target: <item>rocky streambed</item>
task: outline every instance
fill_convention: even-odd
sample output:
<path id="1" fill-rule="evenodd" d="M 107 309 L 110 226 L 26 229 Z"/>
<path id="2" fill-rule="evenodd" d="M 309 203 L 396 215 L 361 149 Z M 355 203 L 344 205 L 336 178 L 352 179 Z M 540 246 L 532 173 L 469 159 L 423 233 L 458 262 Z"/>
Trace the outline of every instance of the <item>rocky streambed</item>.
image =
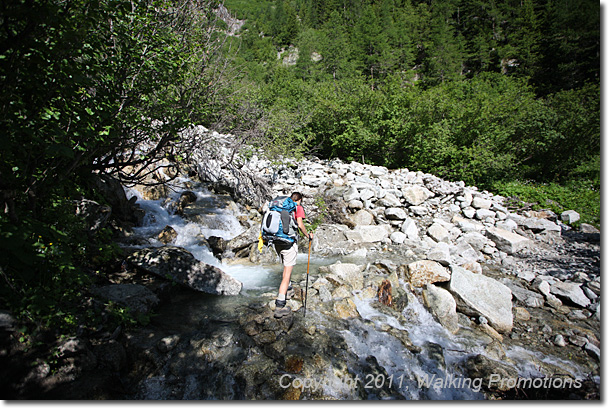
<path id="1" fill-rule="evenodd" d="M 494 399 L 599 399 L 600 373 L 600 258 L 599 231 L 583 223 L 578 231 L 570 226 L 578 214 L 512 209 L 505 198 L 419 172 L 313 159 L 270 163 L 255 156 L 227 167 L 222 160 L 195 163 L 169 190 L 143 186 L 127 192 L 146 213 L 139 227 L 125 233 L 120 241 L 125 253 L 124 269 L 96 290 L 97 297 L 125 306 L 149 319 L 147 326 L 118 330 L 96 341 L 70 340 L 64 354 L 83 364 L 57 392 L 58 397 L 132 399 Z M 294 313 L 279 320 L 272 315 L 282 267 L 270 249 L 257 250 L 259 225 L 265 202 L 274 195 L 302 191 L 309 221 L 319 222 L 312 245 L 312 257 L 307 281 L 307 243 L 303 240 L 293 276 L 294 296 L 288 303 Z M 40 369 L 28 376 L 39 383 L 52 377 Z M 264 185 L 269 198 L 252 197 Z"/>

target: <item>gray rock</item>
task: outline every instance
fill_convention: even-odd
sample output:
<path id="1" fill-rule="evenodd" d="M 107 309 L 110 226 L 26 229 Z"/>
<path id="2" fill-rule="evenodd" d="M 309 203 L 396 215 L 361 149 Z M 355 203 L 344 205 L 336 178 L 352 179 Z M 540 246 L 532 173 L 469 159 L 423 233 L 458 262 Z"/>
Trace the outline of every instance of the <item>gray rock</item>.
<path id="1" fill-rule="evenodd" d="M 486 236 L 490 239 L 495 243 L 498 250 L 505 252 L 508 254 L 513 254 L 517 252 L 522 249 L 530 243 L 530 240 L 522 236 L 515 233 L 506 231 L 501 229 L 488 227 L 486 230 Z"/>
<path id="2" fill-rule="evenodd" d="M 481 315 L 487 318 L 492 327 L 501 332 L 509 332 L 512 328 L 513 324 L 512 303 L 512 293 L 508 287 L 496 280 L 483 275 L 476 274 L 458 266 L 451 265 L 451 279 L 449 283 L 449 291 L 455 296 L 458 303 L 458 309 L 468 315 Z"/>
<path id="3" fill-rule="evenodd" d="M 471 206 L 476 209 L 483 209 L 488 210 L 490 209 L 492 205 L 492 201 L 491 201 L 478 196 L 473 198 Z"/>
<path id="4" fill-rule="evenodd" d="M 354 223 L 356 226 L 363 225 L 370 225 L 374 224 L 374 217 L 369 211 L 361 209 L 352 215 L 350 218 Z"/>
<path id="5" fill-rule="evenodd" d="M 242 288 L 242 283 L 216 267 L 197 260 L 192 254 L 185 249 L 173 246 L 165 246 L 158 248 L 144 248 L 134 252 L 126 258 L 127 262 L 141 269 L 166 279 L 170 279 L 180 284 L 202 292 L 219 295 L 238 295 Z"/>
<path id="6" fill-rule="evenodd" d="M 551 294 L 553 294 L 584 308 L 586 308 L 591 302 L 589 298 L 585 295 L 581 288 L 579 284 L 571 282 L 556 282 L 550 286 L 550 290 Z"/>
<path id="7" fill-rule="evenodd" d="M 394 207 L 390 208 L 387 208 L 384 213 L 386 217 L 390 220 L 405 220 L 407 219 L 407 215 L 405 211 L 401 208 Z"/>
<path id="8" fill-rule="evenodd" d="M 411 240 L 419 240 L 419 230 L 414 220 L 410 218 L 406 218 L 404 222 L 401 227 L 401 231 L 406 234 L 407 238 Z"/>
<path id="9" fill-rule="evenodd" d="M 512 232 L 519 227 L 518 226 L 517 224 L 514 220 L 510 219 L 505 219 L 507 220 L 500 221 L 496 223 L 496 227 L 507 231 Z"/>
<path id="10" fill-rule="evenodd" d="M 429 236 L 437 242 L 448 242 L 450 237 L 449 231 L 439 223 L 435 222 L 428 228 L 427 232 Z"/>
<path id="11" fill-rule="evenodd" d="M 405 233 L 401 232 L 393 232 L 390 236 L 390 241 L 391 239 L 393 243 L 399 244 L 403 244 L 406 239 L 407 239 L 407 235 Z"/>
<path id="12" fill-rule="evenodd" d="M 553 341 L 555 345 L 560 347 L 564 347 L 567 345 L 563 336 L 559 334 L 555 336 L 554 341 Z"/>
<path id="13" fill-rule="evenodd" d="M 428 214 L 428 210 L 426 207 L 422 206 L 412 206 L 408 209 L 415 215 L 419 216 L 423 216 Z"/>
<path id="14" fill-rule="evenodd" d="M 485 226 L 477 222 L 470 219 L 466 219 L 459 216 L 460 215 L 455 215 L 452 219 L 453 224 L 458 227 L 461 231 L 465 233 L 476 232 L 480 232 L 484 230 Z"/>
<path id="15" fill-rule="evenodd" d="M 450 245 L 443 242 L 438 242 L 434 247 L 430 249 L 426 255 L 426 259 L 438 262 L 444 266 L 449 266 L 452 260 L 450 249 Z"/>
<path id="16" fill-rule="evenodd" d="M 451 293 L 444 289 L 428 283 L 422 293 L 424 304 L 432 313 L 436 317 L 440 324 L 452 333 L 457 333 L 459 329 L 459 319 L 456 310 L 456 303 Z"/>
<path id="17" fill-rule="evenodd" d="M 14 325 L 16 321 L 13 315 L 9 312 L 4 310 L 0 310 L 0 330 L 4 330 L 11 331 L 14 329 Z"/>
<path id="18" fill-rule="evenodd" d="M 349 200 L 348 206 L 349 208 L 354 209 L 362 209 L 364 205 L 361 200 L 354 199 L 350 201 Z"/>
<path id="19" fill-rule="evenodd" d="M 391 229 L 389 225 L 371 225 L 369 226 L 357 226 L 351 231 L 346 231 L 345 236 L 348 240 L 357 243 L 371 243 L 380 242 L 388 238 L 391 232 Z"/>
<path id="20" fill-rule="evenodd" d="M 357 189 L 352 186 L 350 186 L 343 195 L 343 198 L 345 202 L 349 202 L 353 200 L 360 200 L 360 195 Z"/>
<path id="21" fill-rule="evenodd" d="M 335 285 L 347 284 L 354 290 L 361 290 L 363 286 L 364 275 L 362 271 L 362 266 L 349 263 L 341 263 L 339 262 L 332 265 L 328 266 L 330 273 L 326 277 L 331 283 L 335 280 Z"/>
<path id="22" fill-rule="evenodd" d="M 410 185 L 402 187 L 403 196 L 408 204 L 416 206 L 421 204 L 434 195 L 434 194 L 424 187 L 417 185 Z"/>
<path id="23" fill-rule="evenodd" d="M 76 215 L 84 220 L 88 231 L 95 232 L 105 227 L 112 213 L 112 207 L 105 205 L 101 205 L 94 201 L 86 199 L 82 199 L 78 201 L 74 201 L 76 208 Z"/>
<path id="24" fill-rule="evenodd" d="M 475 209 L 470 207 L 467 207 L 462 209 L 462 212 L 466 218 L 471 219 L 472 219 L 475 217 L 476 211 Z"/>
<path id="25" fill-rule="evenodd" d="M 381 199 L 377 201 L 377 206 L 388 208 L 393 207 L 397 207 L 401 206 L 401 203 L 397 196 L 391 193 L 386 193 L 386 195 Z M 402 197 L 402 194 L 399 190 L 400 194 Z"/>
<path id="26" fill-rule="evenodd" d="M 513 281 L 507 278 L 506 278 L 501 281 L 510 289 L 514 298 L 524 304 L 525 306 L 535 308 L 544 306 L 544 297 L 537 293 L 526 289 L 519 286 Z"/>
<path id="27" fill-rule="evenodd" d="M 480 209 L 476 210 L 476 218 L 483 221 L 489 218 L 495 219 L 496 215 L 496 212 L 488 210 L 489 209 Z"/>
<path id="28" fill-rule="evenodd" d="M 335 224 L 327 224 L 323 225 L 320 225 L 316 231 L 312 243 L 312 252 L 319 255 L 343 254 L 350 244 L 350 243 L 347 239 L 346 234 L 349 230 L 348 226 Z"/>
<path id="29" fill-rule="evenodd" d="M 520 225 L 534 232 L 543 232 L 541 231 L 553 232 L 551 231 L 560 232 L 562 228 L 553 222 L 543 218 L 526 218 Z"/>
<path id="30" fill-rule="evenodd" d="M 562 212 L 560 216 L 562 221 L 567 224 L 571 224 L 579 220 L 580 220 L 580 214 L 573 210 L 570 210 Z"/>
<path id="31" fill-rule="evenodd" d="M 460 238 L 459 242 L 464 242 L 471 246 L 475 250 L 480 252 L 488 243 L 490 241 L 485 236 L 478 232 L 468 232 Z"/>

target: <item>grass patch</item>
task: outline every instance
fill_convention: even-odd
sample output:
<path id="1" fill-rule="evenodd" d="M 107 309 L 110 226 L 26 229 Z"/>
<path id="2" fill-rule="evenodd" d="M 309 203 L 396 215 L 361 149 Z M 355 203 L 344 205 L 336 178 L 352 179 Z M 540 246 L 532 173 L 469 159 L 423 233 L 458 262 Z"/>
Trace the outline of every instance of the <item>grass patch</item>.
<path id="1" fill-rule="evenodd" d="M 580 223 L 588 223 L 600 229 L 600 192 L 593 182 L 587 181 L 572 181 L 564 184 L 550 183 L 539 183 L 515 181 L 506 183 L 496 183 L 493 189 L 500 195 L 507 197 L 516 197 L 523 203 L 534 203 L 534 209 L 550 209 L 558 215 L 567 210 L 574 210 L 580 214 L 581 218 L 575 225 L 580 225 Z"/>

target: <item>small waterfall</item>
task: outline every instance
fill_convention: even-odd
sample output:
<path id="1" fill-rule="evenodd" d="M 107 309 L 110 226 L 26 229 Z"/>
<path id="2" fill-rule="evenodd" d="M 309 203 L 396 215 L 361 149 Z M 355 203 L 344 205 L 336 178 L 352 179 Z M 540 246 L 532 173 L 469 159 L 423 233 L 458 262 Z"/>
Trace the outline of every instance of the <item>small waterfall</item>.
<path id="1" fill-rule="evenodd" d="M 143 226 L 134 228 L 135 234 L 139 237 L 146 239 L 150 246 L 163 246 L 164 244 L 157 239 L 157 235 L 167 226 L 171 226 L 176 232 L 177 236 L 172 245 L 184 248 L 193 254 L 196 259 L 221 269 L 225 272 L 243 283 L 243 292 L 258 291 L 267 291 L 276 287 L 277 279 L 268 268 L 254 265 L 237 265 L 223 263 L 216 258 L 204 240 L 214 235 L 229 241 L 246 230 L 239 222 L 237 217 L 239 212 L 235 204 L 226 196 L 216 195 L 203 186 L 192 191 L 196 194 L 197 199 L 190 214 L 191 218 L 186 218 L 174 213 L 171 205 L 180 198 L 181 190 L 175 190 L 167 199 L 145 200 L 137 189 L 126 188 L 127 198 L 135 196 L 139 205 L 146 211 Z M 177 183 L 191 182 L 188 179 Z"/>

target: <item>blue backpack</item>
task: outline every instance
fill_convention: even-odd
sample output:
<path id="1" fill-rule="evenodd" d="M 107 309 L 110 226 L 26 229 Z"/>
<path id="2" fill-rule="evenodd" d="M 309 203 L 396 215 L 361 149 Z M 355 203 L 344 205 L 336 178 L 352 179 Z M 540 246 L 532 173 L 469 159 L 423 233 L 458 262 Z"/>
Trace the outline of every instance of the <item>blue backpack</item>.
<path id="1" fill-rule="evenodd" d="M 278 196 L 269 203 L 269 210 L 264 214 L 261 226 L 262 239 L 269 244 L 273 242 L 278 242 L 288 244 L 292 244 L 296 242 L 298 237 L 297 232 L 297 225 L 293 214 L 297 206 L 296 202 L 289 197 L 282 196 Z"/>

